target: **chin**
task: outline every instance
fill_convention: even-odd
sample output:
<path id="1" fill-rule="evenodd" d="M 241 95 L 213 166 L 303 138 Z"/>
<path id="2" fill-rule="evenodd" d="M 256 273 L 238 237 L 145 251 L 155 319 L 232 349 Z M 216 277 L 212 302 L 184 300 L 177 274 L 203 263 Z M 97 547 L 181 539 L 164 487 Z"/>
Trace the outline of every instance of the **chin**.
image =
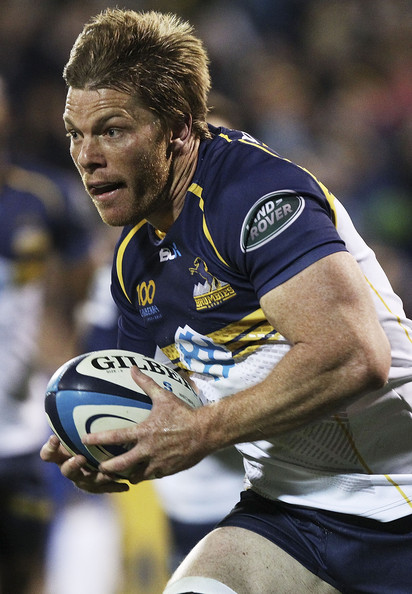
<path id="1" fill-rule="evenodd" d="M 102 221 L 106 224 L 110 226 L 116 227 L 120 227 L 134 223 L 130 219 L 130 217 L 128 217 L 123 213 L 117 211 L 113 209 L 107 209 L 96 207 Z"/>
<path id="2" fill-rule="evenodd" d="M 135 222 L 122 218 L 119 217 L 101 216 L 102 221 L 107 225 L 113 227 L 122 227 L 133 224 Z"/>

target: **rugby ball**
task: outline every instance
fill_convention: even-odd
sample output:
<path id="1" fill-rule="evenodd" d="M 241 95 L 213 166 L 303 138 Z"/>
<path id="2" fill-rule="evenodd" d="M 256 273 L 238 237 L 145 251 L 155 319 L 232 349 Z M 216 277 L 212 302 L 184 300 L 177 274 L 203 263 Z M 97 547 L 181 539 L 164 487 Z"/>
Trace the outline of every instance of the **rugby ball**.
<path id="1" fill-rule="evenodd" d="M 124 428 L 143 421 L 149 414 L 152 407 L 152 400 L 134 381 L 131 376 L 131 367 L 136 366 L 161 386 L 193 408 L 197 408 L 202 404 L 197 394 L 186 380 L 173 369 L 150 358 L 134 352 L 118 349 L 106 349 L 83 354 L 68 361 L 54 373 L 47 385 L 45 399 L 45 410 L 50 427 L 67 450 L 73 454 L 82 454 L 86 458 L 90 468 L 97 469 L 101 462 L 127 451 L 127 446 L 112 445 L 102 446 L 85 446 L 82 442 L 82 436 L 94 432 Z"/>

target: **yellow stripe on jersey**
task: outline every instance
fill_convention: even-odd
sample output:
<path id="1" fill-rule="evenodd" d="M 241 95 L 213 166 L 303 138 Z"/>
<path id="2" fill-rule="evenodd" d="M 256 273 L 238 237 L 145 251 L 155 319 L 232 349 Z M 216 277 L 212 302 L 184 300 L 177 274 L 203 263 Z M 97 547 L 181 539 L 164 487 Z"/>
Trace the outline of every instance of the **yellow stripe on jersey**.
<path id="1" fill-rule="evenodd" d="M 224 139 L 228 142 L 232 142 L 232 138 L 231 140 L 228 135 L 221 133 L 220 132 L 219 137 L 220 137 Z"/>
<path id="2" fill-rule="evenodd" d="M 411 507 L 412 507 L 412 503 L 410 499 L 404 492 L 401 488 L 389 475 L 386 474 L 384 475 L 388 482 L 390 482 L 397 490 L 403 499 L 405 499 L 406 503 Z"/>
<path id="3" fill-rule="evenodd" d="M 214 243 L 208 228 L 204 214 L 204 203 L 202 195 L 203 188 L 196 183 L 192 183 L 189 188 L 188 191 L 192 193 L 199 198 L 199 205 L 202 211 L 203 215 L 203 230 L 206 237 L 213 248 L 218 258 L 228 267 L 229 266 L 222 256 L 221 256 Z"/>
<path id="4" fill-rule="evenodd" d="M 131 230 L 124 239 L 120 245 L 117 253 L 116 262 L 116 271 L 120 285 L 127 299 L 131 304 L 131 300 L 127 294 L 126 289 L 124 284 L 123 271 L 123 259 L 125 251 L 129 243 L 133 237 L 137 232 L 146 222 L 146 220 L 143 220 L 134 227 Z"/>
<path id="5" fill-rule="evenodd" d="M 269 154 L 278 159 L 291 163 L 300 169 L 304 171 L 310 175 L 318 185 L 322 191 L 328 202 L 331 208 L 333 216 L 333 221 L 335 226 L 337 226 L 337 214 L 336 209 L 334 203 L 336 198 L 327 188 L 324 184 L 317 179 L 315 175 L 305 168 L 297 164 L 286 158 L 281 156 L 276 153 L 265 144 L 259 144 L 245 138 L 242 138 L 238 140 L 240 143 L 252 146 Z M 227 135 L 222 134 L 218 135 L 229 142 L 233 142 Z"/>
<path id="6" fill-rule="evenodd" d="M 334 195 L 329 191 L 325 185 L 321 182 L 309 171 L 304 168 L 301 168 L 305 171 L 314 179 L 324 194 L 327 200 L 332 211 L 334 225 L 337 227 L 337 213 L 335 205 L 335 201 L 336 199 Z"/>
<path id="7" fill-rule="evenodd" d="M 373 469 L 371 469 L 362 456 L 356 446 L 352 436 L 346 426 L 344 422 L 338 415 L 334 415 L 334 418 L 342 430 L 346 437 L 350 446 L 356 457 L 368 475 L 369 474 L 374 474 Z M 412 507 L 412 503 L 408 496 L 404 492 L 401 488 L 388 474 L 384 474 L 387 481 L 396 488 L 396 489 L 409 506 Z"/>
<path id="8" fill-rule="evenodd" d="M 389 313 L 396 319 L 400 327 L 401 327 L 409 341 L 412 342 L 412 339 L 407 328 L 403 325 L 401 319 L 397 315 L 393 313 L 387 304 L 379 293 L 369 280 L 365 274 L 365 278 L 367 282 L 371 289 L 375 294 L 384 306 Z"/>
<path id="9" fill-rule="evenodd" d="M 353 438 L 344 421 L 339 415 L 334 415 L 334 419 L 337 423 L 341 429 L 345 436 L 349 444 L 351 449 L 355 455 L 357 460 L 365 470 L 367 474 L 373 474 L 372 471 L 360 453 L 355 443 Z"/>
<path id="10" fill-rule="evenodd" d="M 223 346 L 229 350 L 235 359 L 249 354 L 265 344 L 272 343 L 284 343 L 289 344 L 283 336 L 276 332 L 266 319 L 262 310 L 260 308 L 243 318 L 207 335 L 215 344 Z M 165 355 L 175 364 L 179 364 L 179 353 L 174 343 L 162 348 Z"/>
<path id="11" fill-rule="evenodd" d="M 263 144 L 258 144 L 249 140 L 242 138 L 243 139 L 239 139 L 239 142 L 247 145 L 252 146 L 275 157 L 276 158 L 291 162 L 288 159 L 284 158 L 277 154 L 271 149 L 267 146 Z"/>
<path id="12" fill-rule="evenodd" d="M 321 189 L 331 208 L 333 216 L 333 222 L 336 228 L 337 224 L 337 214 L 336 209 L 334 204 L 336 199 L 334 195 L 329 191 L 325 185 L 316 178 L 317 177 L 304 167 L 297 164 L 284 157 L 278 155 L 272 151 L 268 147 L 252 144 L 254 143 L 243 140 L 239 141 L 252 146 L 254 146 L 278 158 L 293 164 L 300 169 L 306 172 L 318 185 L 320 189 Z"/>

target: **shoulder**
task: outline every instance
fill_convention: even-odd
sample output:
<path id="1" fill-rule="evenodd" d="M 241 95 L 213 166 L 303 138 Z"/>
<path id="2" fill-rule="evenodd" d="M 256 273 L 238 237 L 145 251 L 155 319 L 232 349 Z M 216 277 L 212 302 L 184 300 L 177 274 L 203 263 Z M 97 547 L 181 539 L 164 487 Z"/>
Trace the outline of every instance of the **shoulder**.
<path id="1" fill-rule="evenodd" d="M 126 298 L 130 302 L 133 289 L 134 273 L 140 261 L 145 259 L 147 250 L 149 245 L 147 241 L 147 222 L 144 220 L 135 225 L 125 226 L 122 230 L 114 250 L 112 273 L 112 278 L 113 284 L 117 286 L 119 290 L 119 294 Z"/>
<path id="2" fill-rule="evenodd" d="M 147 224 L 147 220 L 143 220 L 138 223 L 134 225 L 128 225 L 123 228 L 117 241 L 115 248 L 115 258 L 121 258 L 122 260 L 129 257 L 129 254 L 134 253 L 134 246 L 139 242 L 143 233 L 146 237 Z"/>
<path id="3" fill-rule="evenodd" d="M 317 211 L 325 215 L 330 221 L 334 221 L 333 203 L 334 198 L 327 190 L 310 172 L 278 154 L 274 150 L 244 132 L 218 128 L 213 140 L 204 148 L 198 174 L 190 189 L 199 199 L 203 213 L 204 223 L 218 250 L 230 259 L 227 249 L 245 250 L 246 236 L 248 242 L 252 241 L 252 247 L 276 235 L 304 212 Z"/>
<path id="4" fill-rule="evenodd" d="M 10 168 L 6 181 L 8 187 L 13 191 L 20 195 L 24 195 L 29 196 L 43 204 L 46 210 L 52 212 L 64 208 L 65 199 L 63 191 L 59 186 L 50 176 L 38 171 L 16 165 Z"/>
<path id="5" fill-rule="evenodd" d="M 330 196 L 326 189 L 309 171 L 279 154 L 274 150 L 245 132 L 222 128 L 218 128 L 213 139 L 205 148 L 201 156 L 199 170 L 195 184 L 198 193 L 202 192 L 205 210 L 210 214 L 219 208 L 220 214 L 225 208 L 234 211 L 248 212 L 250 208 L 268 194 L 286 191 L 314 198 L 326 206 L 330 201 Z"/>

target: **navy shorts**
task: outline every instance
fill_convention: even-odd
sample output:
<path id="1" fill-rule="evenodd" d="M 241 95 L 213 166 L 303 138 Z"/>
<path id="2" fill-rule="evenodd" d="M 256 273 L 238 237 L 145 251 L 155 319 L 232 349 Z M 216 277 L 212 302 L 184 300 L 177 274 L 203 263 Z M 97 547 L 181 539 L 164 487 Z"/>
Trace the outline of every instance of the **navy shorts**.
<path id="1" fill-rule="evenodd" d="M 366 518 L 308 508 L 268 500 L 249 490 L 241 493 L 241 501 L 217 526 L 236 526 L 253 531 L 268 539 L 283 549 L 313 573 L 343 593 L 398 594 L 412 594 L 412 514 L 398 520 L 385 523 Z"/>
<path id="2" fill-rule="evenodd" d="M 40 557 L 44 554 L 53 512 L 53 505 L 46 473 L 46 464 L 40 460 L 39 453 L 36 453 L 0 459 L 0 560 L 5 562 L 9 559 L 27 557 L 32 558 L 35 554 Z"/>

